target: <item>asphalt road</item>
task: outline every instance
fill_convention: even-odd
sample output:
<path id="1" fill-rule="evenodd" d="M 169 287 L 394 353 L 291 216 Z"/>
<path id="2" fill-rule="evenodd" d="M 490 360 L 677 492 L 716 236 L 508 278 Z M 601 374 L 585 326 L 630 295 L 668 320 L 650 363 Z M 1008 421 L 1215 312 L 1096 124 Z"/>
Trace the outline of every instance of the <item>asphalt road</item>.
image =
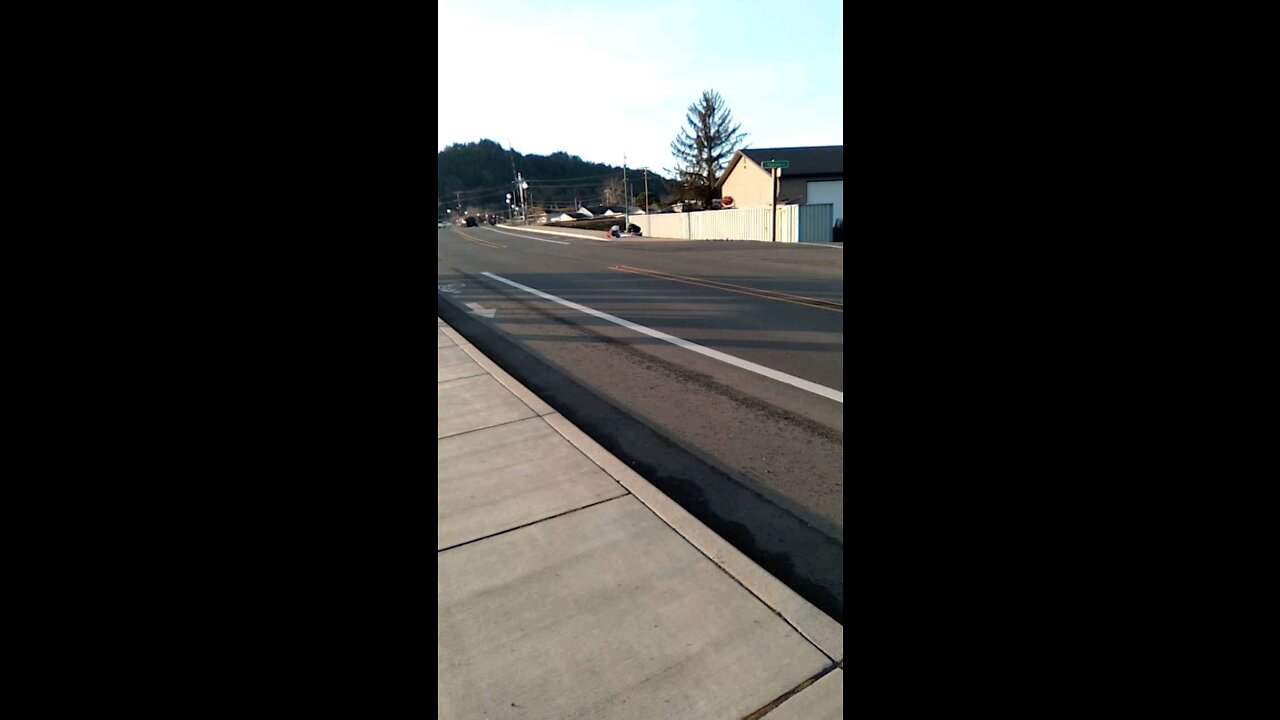
<path id="1" fill-rule="evenodd" d="M 843 248 L 750 242 L 601 241 L 486 227 L 438 230 L 438 313 L 499 364 L 717 532 L 823 610 L 843 623 Z"/>

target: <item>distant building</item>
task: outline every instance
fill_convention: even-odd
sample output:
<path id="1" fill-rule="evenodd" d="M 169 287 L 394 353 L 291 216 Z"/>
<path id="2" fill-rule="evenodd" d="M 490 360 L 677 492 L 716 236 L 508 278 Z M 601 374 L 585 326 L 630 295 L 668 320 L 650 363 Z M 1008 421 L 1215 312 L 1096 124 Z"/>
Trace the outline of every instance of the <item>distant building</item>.
<path id="1" fill-rule="evenodd" d="M 771 172 L 760 165 L 768 160 L 784 160 L 790 163 L 789 167 L 782 170 L 777 204 L 816 204 L 829 203 L 833 205 L 833 222 L 843 221 L 843 146 L 829 146 L 778 148 L 750 148 L 737 151 L 716 184 L 722 197 L 732 197 L 734 208 L 770 207 L 772 200 L 772 185 Z"/>

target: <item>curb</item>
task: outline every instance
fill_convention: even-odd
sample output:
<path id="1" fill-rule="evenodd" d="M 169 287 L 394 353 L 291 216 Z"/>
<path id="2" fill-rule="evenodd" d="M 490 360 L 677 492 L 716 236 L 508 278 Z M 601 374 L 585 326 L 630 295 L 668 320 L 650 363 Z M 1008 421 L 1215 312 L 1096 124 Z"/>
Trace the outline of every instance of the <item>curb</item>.
<path id="1" fill-rule="evenodd" d="M 681 536 L 758 599 L 777 614 L 836 663 L 844 662 L 843 626 L 819 610 L 726 541 L 613 455 L 490 360 L 447 323 L 438 317 L 438 327 L 471 357 L 527 405 L 549 425 Z"/>
<path id="2" fill-rule="evenodd" d="M 556 235 L 581 239 L 603 241 L 612 241 L 612 239 L 591 236 L 580 234 L 531 228 L 523 226 L 510 226 L 506 228 L 512 230 L 553 235 Z"/>
<path id="3" fill-rule="evenodd" d="M 566 232 L 537 229 L 520 226 L 511 226 L 507 229 L 512 230 L 553 235 L 605 242 L 616 242 L 621 241 L 633 243 L 635 242 L 658 241 L 668 242 L 672 241 L 685 242 L 694 242 L 689 240 L 680 238 L 653 237 L 645 236 L 616 239 L 608 237 L 597 237 Z M 598 231 L 606 236 L 608 231 Z"/>
<path id="4" fill-rule="evenodd" d="M 562 236 L 567 237 L 604 242 L 616 242 L 620 240 L 608 237 L 595 237 L 582 234 L 538 229 L 522 226 L 507 226 L 507 229 L 511 230 Z M 722 240 L 710 239 L 695 240 L 691 239 L 642 236 L 626 238 L 625 242 L 666 241 L 695 242 L 718 242 Z M 798 242 L 772 243 L 777 245 L 834 248 L 844 250 L 842 243 L 810 243 Z M 771 244 L 766 241 L 761 241 L 729 238 L 724 240 L 735 242 L 753 242 Z M 607 236 L 607 231 L 600 232 Z"/>

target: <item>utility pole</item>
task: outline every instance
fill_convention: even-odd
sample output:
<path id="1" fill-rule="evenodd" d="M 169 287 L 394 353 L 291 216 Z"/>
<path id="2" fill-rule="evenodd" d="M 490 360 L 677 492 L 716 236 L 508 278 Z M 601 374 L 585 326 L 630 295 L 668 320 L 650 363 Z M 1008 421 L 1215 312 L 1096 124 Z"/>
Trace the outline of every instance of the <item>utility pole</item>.
<path id="1" fill-rule="evenodd" d="M 514 150 L 509 142 L 509 157 L 511 162 L 513 173 L 513 193 L 511 197 L 513 203 L 519 195 L 519 177 L 514 162 Z M 511 208 L 510 219 L 514 222 L 514 215 L 513 208 Z"/>
<path id="2" fill-rule="evenodd" d="M 645 207 L 646 218 L 650 213 L 650 197 L 648 192 L 647 175 L 647 166 L 644 170 L 644 184 L 645 190 L 646 208 Z"/>
<path id="3" fill-rule="evenodd" d="M 629 227 L 629 201 L 626 177 L 626 157 L 624 152 L 623 194 L 624 192 L 624 223 L 623 232 L 627 231 Z"/>
<path id="4" fill-rule="evenodd" d="M 777 188 L 776 178 L 779 170 L 775 167 L 771 169 L 772 220 L 771 225 L 772 238 L 770 242 L 776 242 L 776 223 L 777 217 L 776 212 Z M 776 161 L 772 157 L 771 162 Z"/>
<path id="5" fill-rule="evenodd" d="M 521 174 L 517 173 L 517 185 L 519 189 L 519 193 L 522 216 L 522 222 L 527 225 L 527 207 L 524 194 L 524 183 Z"/>

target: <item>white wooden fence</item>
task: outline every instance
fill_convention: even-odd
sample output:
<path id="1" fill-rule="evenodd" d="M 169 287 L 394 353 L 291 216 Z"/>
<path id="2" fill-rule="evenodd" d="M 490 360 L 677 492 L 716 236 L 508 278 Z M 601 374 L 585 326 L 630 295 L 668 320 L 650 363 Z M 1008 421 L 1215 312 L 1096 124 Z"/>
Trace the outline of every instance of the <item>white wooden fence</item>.
<path id="1" fill-rule="evenodd" d="M 641 227 L 643 235 L 650 237 L 701 240 L 748 240 L 769 242 L 772 238 L 771 208 L 748 208 L 743 209 L 633 216 L 631 222 Z M 831 242 L 831 204 L 815 205 L 786 205 L 777 208 L 777 242 Z"/>

